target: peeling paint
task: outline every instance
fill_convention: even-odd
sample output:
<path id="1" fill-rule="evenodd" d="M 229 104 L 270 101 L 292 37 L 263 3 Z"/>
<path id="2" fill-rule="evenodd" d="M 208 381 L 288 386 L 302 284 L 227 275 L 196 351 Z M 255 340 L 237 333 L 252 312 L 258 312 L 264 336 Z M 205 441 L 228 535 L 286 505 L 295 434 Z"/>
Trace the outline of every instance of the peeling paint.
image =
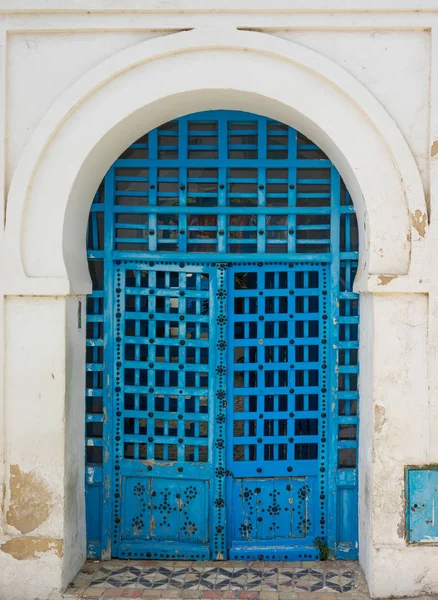
<path id="1" fill-rule="evenodd" d="M 142 461 L 142 464 L 146 466 L 153 466 L 151 467 L 161 466 L 159 467 L 167 466 L 171 467 L 175 465 L 175 461 L 159 461 L 158 463 L 153 459 L 149 459 L 151 460 Z"/>
<path id="2" fill-rule="evenodd" d="M 110 560 L 111 558 L 111 538 L 110 536 L 106 547 L 107 548 L 103 548 L 102 551 L 102 556 L 101 560 L 105 561 L 106 560 Z"/>
<path id="3" fill-rule="evenodd" d="M 7 522 L 23 534 L 29 533 L 46 521 L 53 506 L 52 493 L 46 483 L 33 472 L 23 472 L 18 465 L 10 465 L 10 505 L 7 514 Z"/>
<path id="4" fill-rule="evenodd" d="M 422 210 L 417 209 L 414 214 L 411 214 L 411 221 L 412 225 L 420 236 L 420 237 L 424 237 L 425 233 L 425 230 L 427 222 L 427 215 L 421 211 Z"/>
<path id="5" fill-rule="evenodd" d="M 383 427 L 386 423 L 386 412 L 384 407 L 380 405 L 376 405 L 375 408 L 375 416 L 374 429 L 377 434 L 381 434 Z"/>
<path id="6" fill-rule="evenodd" d="M 434 157 L 438 154 L 438 140 L 437 140 L 433 142 L 431 149 L 431 156 Z"/>
<path id="7" fill-rule="evenodd" d="M 151 537 L 153 536 L 155 527 L 156 527 L 156 521 L 154 516 L 152 515 L 151 519 L 150 520 L 150 532 L 149 532 Z"/>
<path id="8" fill-rule="evenodd" d="M 403 514 L 402 517 L 400 521 L 397 526 L 397 534 L 400 540 L 405 538 L 405 528 Z"/>
<path id="9" fill-rule="evenodd" d="M 93 484 L 94 479 L 95 469 L 94 467 L 87 467 L 87 482 L 89 485 Z"/>
<path id="10" fill-rule="evenodd" d="M 406 537 L 405 515 L 406 505 L 405 488 L 406 484 L 405 480 L 400 491 L 400 498 L 402 507 L 400 520 L 397 526 L 397 534 L 399 538 L 404 540 Z"/>
<path id="11" fill-rule="evenodd" d="M 109 475 L 107 474 L 105 477 L 105 479 L 103 485 L 106 500 L 109 500 L 110 497 L 111 483 Z"/>
<path id="12" fill-rule="evenodd" d="M 59 557 L 63 557 L 63 541 L 57 538 L 43 537 L 22 536 L 20 537 L 12 538 L 0 546 L 0 550 L 10 555 L 17 560 L 33 560 L 39 558 L 39 555 L 49 552 L 53 552 Z"/>
<path id="13" fill-rule="evenodd" d="M 397 278 L 397 275 L 379 275 L 378 278 L 378 285 L 386 285 L 392 281 L 393 279 Z"/>
<path id="14" fill-rule="evenodd" d="M 7 490 L 6 483 L 3 483 L 2 488 L 2 498 L 1 502 L 2 512 L 3 515 L 6 514 L 6 506 L 7 494 Z"/>

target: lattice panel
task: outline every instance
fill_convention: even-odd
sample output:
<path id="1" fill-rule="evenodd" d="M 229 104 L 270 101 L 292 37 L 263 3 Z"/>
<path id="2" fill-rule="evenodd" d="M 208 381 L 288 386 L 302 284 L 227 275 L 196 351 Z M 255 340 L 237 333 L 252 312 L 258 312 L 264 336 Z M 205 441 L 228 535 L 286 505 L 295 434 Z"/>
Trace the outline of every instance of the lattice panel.
<path id="1" fill-rule="evenodd" d="M 101 514 L 103 470 L 104 430 L 104 282 L 103 253 L 104 237 L 103 214 L 103 184 L 95 196 L 90 216 L 87 237 L 87 246 L 89 250 L 89 256 L 93 251 L 96 258 L 89 258 L 89 265 L 93 286 L 93 292 L 87 297 L 86 304 L 87 317 L 86 322 L 86 377 L 85 402 L 86 422 L 85 426 L 86 444 L 86 510 L 88 546 L 90 557 L 97 558 L 101 556 L 101 521 L 95 516 Z"/>
<path id="2" fill-rule="evenodd" d="M 320 420 L 326 401 L 327 289 L 327 277 L 325 269 L 319 266 L 288 265 L 284 267 L 270 266 L 244 269 L 234 268 L 229 269 L 229 285 L 231 289 L 230 323 L 228 334 L 234 348 L 233 365 L 228 382 L 233 404 L 229 411 L 229 436 L 233 441 L 229 454 L 230 468 L 236 477 L 260 474 L 268 476 L 297 472 L 301 474 L 316 474 L 321 437 L 325 438 L 325 419 Z"/>
<path id="3" fill-rule="evenodd" d="M 352 290 L 357 268 L 357 259 L 358 245 L 356 216 L 349 212 L 341 214 L 340 241 L 339 313 L 339 349 L 338 354 L 339 372 L 337 389 L 338 403 L 338 468 L 345 468 L 354 469 L 357 465 L 358 430 L 358 353 L 359 297 Z M 342 212 L 343 207 L 352 208 L 351 197 L 342 183 L 340 198 Z"/>
<path id="4" fill-rule="evenodd" d="M 124 398 L 123 417 L 123 458 L 128 459 L 187 462 L 208 462 L 209 382 L 209 274 L 189 271 L 179 272 L 141 268 L 125 269 L 121 274 L 120 301 L 120 314 L 124 315 L 124 321 L 120 326 L 122 333 L 120 375 L 123 381 Z"/>
<path id="5" fill-rule="evenodd" d="M 124 252 L 238 254 L 284 254 L 295 252 L 308 256 L 330 253 L 330 205 L 331 191 L 330 162 L 318 148 L 291 128 L 263 117 L 248 116 L 244 113 L 212 112 L 180 118 L 164 125 L 144 136 L 117 160 L 110 184 L 114 202 L 114 249 Z"/>
<path id="6" fill-rule="evenodd" d="M 87 465 L 102 464 L 103 410 L 102 400 L 103 394 L 103 338 L 104 334 L 103 327 L 104 298 L 103 261 L 99 259 L 90 260 L 89 264 L 93 287 L 93 292 L 87 297 L 86 350 L 86 403 L 87 423 L 86 427 L 87 447 Z M 87 238 L 87 245 L 90 250 L 99 252 L 103 250 L 104 239 L 103 216 L 102 210 L 103 186 L 101 186 L 95 197 L 89 223 Z"/>

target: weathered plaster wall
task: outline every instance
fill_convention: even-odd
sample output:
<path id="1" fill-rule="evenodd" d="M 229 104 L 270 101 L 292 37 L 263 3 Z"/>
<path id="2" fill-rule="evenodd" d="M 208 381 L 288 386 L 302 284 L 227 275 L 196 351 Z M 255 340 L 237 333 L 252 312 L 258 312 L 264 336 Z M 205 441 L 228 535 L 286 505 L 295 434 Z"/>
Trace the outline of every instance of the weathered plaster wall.
<path id="1" fill-rule="evenodd" d="M 373 463 L 374 410 L 373 403 L 360 403 L 359 412 L 360 419 L 359 426 L 359 457 L 360 467 L 358 473 L 359 510 L 359 559 L 365 573 L 370 573 L 372 568 L 373 544 L 373 537 L 374 525 L 372 517 L 373 506 L 372 499 L 374 470 Z M 360 305 L 361 317 L 359 329 L 359 354 L 360 358 L 359 385 L 360 394 L 366 397 L 373 397 L 374 366 L 373 355 L 373 344 L 375 327 L 374 320 L 374 297 L 370 294 L 363 294 L 360 299 Z M 368 317 L 366 321 L 362 316 L 366 313 Z"/>
<path id="2" fill-rule="evenodd" d="M 161 2 L 129 0 L 121 10 L 116 0 L 78 0 L 59 13 L 59 2 L 0 1 L 0 190 L 8 189 L 14 175 L 28 184 L 11 187 L 6 239 L 0 231 L 4 262 L 1 274 L 0 349 L 3 368 L 0 372 L 0 478 L 4 495 L 0 536 L 0 599 L 42 600 L 69 584 L 85 558 L 85 532 L 83 496 L 84 330 L 78 324 L 78 302 L 83 314 L 87 278 L 83 265 L 86 213 L 97 183 L 96 168 L 104 169 L 133 138 L 137 126 L 148 128 L 182 113 L 220 105 L 274 114 L 315 136 L 344 170 L 362 218 L 364 249 L 381 268 L 368 279 L 366 265 L 359 285 L 361 300 L 360 559 L 373 595 L 438 593 L 438 547 L 407 547 L 403 537 L 403 465 L 438 461 L 438 378 L 436 366 L 438 330 L 437 276 L 432 268 L 438 247 L 435 218 L 438 187 L 438 152 L 432 157 L 431 147 L 438 142 L 438 75 L 437 46 L 438 8 L 434 0 L 333 1 L 328 13 L 322 0 L 291 3 L 286 0 L 236 0 L 231 12 L 225 0 Z M 317 51 L 316 64 L 326 57 L 356 79 L 387 110 L 408 144 L 388 133 L 386 117 L 373 121 L 364 109 L 364 95 L 354 95 L 350 84 L 326 63 L 320 74 L 304 68 L 295 49 L 289 58 L 273 59 L 277 51 L 268 39 Z M 183 55 L 177 45 L 159 45 L 162 38 L 172 39 L 171 32 L 190 29 L 201 35 L 199 44 Z M 121 65 L 124 48 L 145 63 L 130 66 L 120 78 L 100 67 L 105 59 Z M 431 208 L 431 226 L 427 228 L 421 187 L 408 168 L 412 152 Z M 242 43 L 246 53 L 233 49 L 236 28 L 270 32 Z M 368 217 L 382 222 L 378 241 L 365 230 Z M 148 53 L 135 45 L 156 37 L 157 49 Z M 37 131 L 41 132 L 40 147 L 32 156 Z M 331 99 L 339 95 L 338 110 L 329 110 Z M 299 94 L 305 84 L 313 98 Z M 69 296 L 73 279 L 78 296 Z M 32 273 L 24 273 L 23 254 Z M 44 221 L 54 234 L 44 236 Z M 163 52 L 159 62 L 152 60 L 154 53 Z M 53 110 L 63 100 L 62 111 Z"/>
<path id="3" fill-rule="evenodd" d="M 385 579 L 379 583 L 379 596 L 401 596 L 414 592 L 437 590 L 438 572 L 436 568 L 436 554 L 420 547 L 407 547 L 405 540 L 404 505 L 404 466 L 408 464 L 428 464 L 429 460 L 429 402 L 427 390 L 427 295 L 419 294 L 374 295 L 374 330 L 384 328 L 388 341 L 374 348 L 373 366 L 374 374 L 374 437 L 372 453 L 372 465 L 375 483 L 371 491 L 374 553 L 373 554 L 372 577 L 377 577 L 385 564 Z M 402 563 L 410 565 L 412 560 L 421 565 L 421 577 L 416 576 L 414 590 L 409 570 L 399 569 Z"/>
<path id="4" fill-rule="evenodd" d="M 6 507 L 4 537 L 0 538 L 0 598 L 19 598 L 23 588 L 35 577 L 42 597 L 61 586 L 61 581 L 65 516 L 64 512 L 65 426 L 65 330 L 65 298 L 7 297 L 5 305 L 5 348 L 7 348 L 5 364 L 6 474 Z M 17 573 L 22 583 L 18 584 Z"/>
<path id="5" fill-rule="evenodd" d="M 85 355 L 84 350 L 86 329 L 85 324 L 86 298 L 82 296 L 71 296 L 66 298 L 66 352 L 65 425 L 65 439 L 64 443 L 65 465 L 64 481 L 65 513 L 63 536 L 63 553 L 69 559 L 63 560 L 62 583 L 64 588 L 70 583 L 84 563 L 84 551 L 86 543 L 84 493 L 84 472 L 82 466 L 85 462 L 85 409 L 84 396 L 82 391 L 85 387 Z M 71 452 L 72 447 L 80 449 L 77 455 Z"/>

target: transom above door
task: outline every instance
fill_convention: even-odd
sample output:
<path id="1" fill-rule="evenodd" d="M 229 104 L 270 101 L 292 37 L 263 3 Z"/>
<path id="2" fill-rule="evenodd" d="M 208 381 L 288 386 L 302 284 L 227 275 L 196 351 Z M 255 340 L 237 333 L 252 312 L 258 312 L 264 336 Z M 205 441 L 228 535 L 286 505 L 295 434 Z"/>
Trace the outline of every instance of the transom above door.
<path id="1" fill-rule="evenodd" d="M 332 163 L 317 147 L 290 127 L 263 117 L 233 111 L 214 111 L 181 118 L 160 127 L 139 139 L 110 168 L 96 196 L 89 218 L 88 253 L 94 293 L 87 300 L 87 519 L 90 557 L 164 558 L 315 559 L 315 538 L 322 538 L 339 558 L 357 556 L 357 347 L 358 302 L 352 288 L 357 259 L 357 228 L 351 199 Z"/>

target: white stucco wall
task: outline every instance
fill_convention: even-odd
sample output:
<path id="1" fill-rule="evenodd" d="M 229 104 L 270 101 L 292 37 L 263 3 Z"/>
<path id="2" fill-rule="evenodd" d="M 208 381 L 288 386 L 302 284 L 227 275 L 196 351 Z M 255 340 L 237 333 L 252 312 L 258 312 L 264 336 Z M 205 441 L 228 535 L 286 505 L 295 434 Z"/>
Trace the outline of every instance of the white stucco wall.
<path id="1" fill-rule="evenodd" d="M 370 31 L 324 31 L 290 31 L 278 30 L 270 33 L 290 40 L 321 53 L 343 67 L 369 89 L 395 121 L 399 127 L 415 158 L 421 174 L 426 193 L 429 191 L 429 166 L 430 80 L 427 76 L 431 68 L 431 39 L 430 31 L 422 30 L 381 30 L 376 28 Z"/>
<path id="2" fill-rule="evenodd" d="M 7 185 L 10 181 L 20 155 L 24 147 L 38 123 L 56 99 L 89 69 L 97 65 L 105 59 L 123 49 L 150 38 L 157 37 L 165 34 L 150 31 L 112 32 L 103 30 L 92 32 L 33 32 L 29 33 L 19 32 L 9 35 L 7 45 L 7 61 L 8 83 L 7 87 L 8 125 L 8 143 L 6 175 Z M 34 90 L 43 88 L 45 93 L 34 95 Z M 21 101 L 32 93 L 32 102 Z"/>
<path id="3" fill-rule="evenodd" d="M 377 597 L 438 592 L 438 547 L 408 547 L 404 539 L 404 465 L 438 463 L 438 378 L 436 366 L 438 330 L 437 275 L 433 269 L 438 249 L 436 219 L 438 136 L 438 83 L 437 49 L 438 7 L 433 0 L 332 1 L 329 13 L 323 0 L 301 2 L 236 0 L 231 11 L 225 2 L 182 0 L 172 3 L 108 0 L 72 0 L 61 13 L 58 2 L 0 1 L 0 189 L 9 192 L 5 232 L 2 236 L 2 380 L 0 401 L 1 477 L 4 494 L 0 533 L 0 597 L 6 600 L 44 598 L 68 585 L 85 557 L 83 486 L 83 393 L 84 329 L 78 329 L 78 302 L 88 290 L 84 243 L 87 213 L 95 188 L 109 165 L 138 134 L 181 114 L 209 108 L 237 108 L 271 115 L 303 131 L 323 147 L 338 166 L 352 193 L 361 226 L 362 269 L 357 284 L 361 296 L 360 557 L 372 594 Z M 21 510 L 16 481 L 37 498 L 33 519 Z M 426 202 L 429 208 L 430 228 L 426 227 Z"/>

